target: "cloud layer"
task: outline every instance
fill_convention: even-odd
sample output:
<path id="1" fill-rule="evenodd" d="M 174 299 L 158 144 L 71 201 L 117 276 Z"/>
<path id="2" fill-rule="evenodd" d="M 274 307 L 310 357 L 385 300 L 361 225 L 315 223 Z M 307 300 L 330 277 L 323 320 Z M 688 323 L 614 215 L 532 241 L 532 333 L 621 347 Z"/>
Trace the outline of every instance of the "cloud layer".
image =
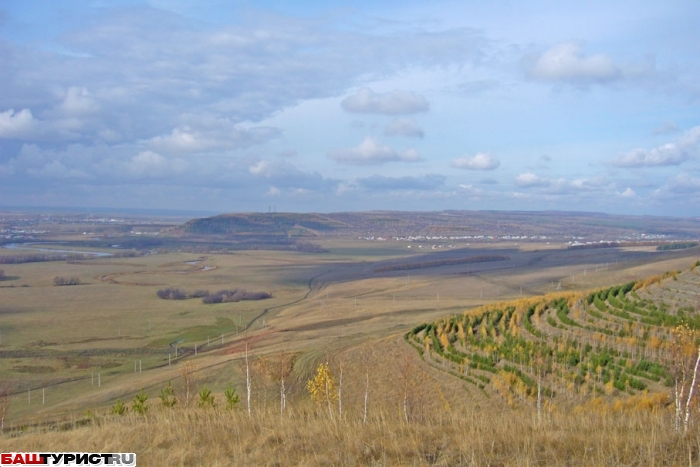
<path id="1" fill-rule="evenodd" d="M 263 1 L 243 6 L 240 2 L 144 2 L 125 0 L 86 5 L 36 0 L 29 15 L 25 2 L 4 2 L 0 16 L 0 195 L 5 205 L 107 206 L 228 210 L 264 209 L 271 198 L 288 210 L 403 209 L 579 209 L 627 212 L 699 214 L 700 74 L 697 58 L 699 10 L 690 5 L 644 2 L 631 9 L 596 0 L 584 8 L 553 2 L 478 7 L 439 0 L 410 6 L 380 1 L 349 6 L 336 0 L 302 4 Z"/>

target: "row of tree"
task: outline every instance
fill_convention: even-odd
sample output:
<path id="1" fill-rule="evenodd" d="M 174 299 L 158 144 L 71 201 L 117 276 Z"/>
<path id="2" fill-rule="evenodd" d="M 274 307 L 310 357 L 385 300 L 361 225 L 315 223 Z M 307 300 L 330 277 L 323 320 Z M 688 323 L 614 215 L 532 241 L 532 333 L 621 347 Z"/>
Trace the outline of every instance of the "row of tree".
<path id="1" fill-rule="evenodd" d="M 60 276 L 56 276 L 53 281 L 55 286 L 67 286 L 80 285 L 81 283 L 80 279 L 76 276 L 66 277 Z"/>
<path id="2" fill-rule="evenodd" d="M 700 321 L 693 307 L 667 306 L 662 293 L 653 300 L 640 298 L 639 294 L 652 284 L 658 284 L 662 292 L 665 287 L 684 288 L 674 284 L 690 279 L 695 283 L 697 262 L 687 274 L 674 271 L 647 279 L 586 293 L 564 294 L 517 300 L 509 303 L 485 306 L 460 315 L 417 326 L 404 337 L 422 356 L 427 352 L 431 357 L 428 362 L 438 361 L 447 372 L 482 389 L 489 383 L 510 402 L 512 395 L 523 401 L 536 400 L 539 414 L 544 396 L 553 397 L 557 391 L 561 394 L 598 392 L 623 395 L 645 390 L 650 385 L 655 384 L 673 388 L 671 398 L 675 401 L 677 431 L 687 431 L 692 415 L 693 400 L 700 389 L 698 374 L 700 367 Z"/>
<path id="3" fill-rule="evenodd" d="M 190 298 L 201 298 L 204 304 L 210 304 L 234 302 L 253 300 L 261 300 L 271 298 L 271 294 L 267 292 L 249 292 L 244 289 L 220 290 L 216 292 L 212 293 L 208 290 L 196 290 L 192 293 L 188 293 L 177 288 L 165 288 L 157 291 L 157 296 L 162 299 L 177 300 L 184 300 Z"/>

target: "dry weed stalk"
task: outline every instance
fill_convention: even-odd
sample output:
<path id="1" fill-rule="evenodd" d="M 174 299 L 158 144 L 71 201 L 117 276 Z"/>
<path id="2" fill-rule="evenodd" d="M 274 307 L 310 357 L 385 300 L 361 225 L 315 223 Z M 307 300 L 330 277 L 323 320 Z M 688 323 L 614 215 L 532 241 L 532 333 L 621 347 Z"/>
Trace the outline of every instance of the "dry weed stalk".
<path id="1" fill-rule="evenodd" d="M 180 374 L 183 379 L 185 395 L 185 407 L 189 407 L 189 403 L 191 394 L 194 390 L 196 379 L 197 365 L 190 361 L 186 361 L 181 368 Z"/>

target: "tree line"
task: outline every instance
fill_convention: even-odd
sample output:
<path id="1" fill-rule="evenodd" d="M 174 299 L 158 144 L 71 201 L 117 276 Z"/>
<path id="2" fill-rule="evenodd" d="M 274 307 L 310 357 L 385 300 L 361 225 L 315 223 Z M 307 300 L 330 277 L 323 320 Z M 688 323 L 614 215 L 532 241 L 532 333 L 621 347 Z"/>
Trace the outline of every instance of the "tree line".
<path id="1" fill-rule="evenodd" d="M 699 245 L 699 243 L 693 241 L 691 242 L 683 242 L 671 243 L 657 246 L 656 251 L 666 251 L 682 249 L 691 248 Z"/>
<path id="2" fill-rule="evenodd" d="M 55 286 L 67 286 L 80 285 L 81 283 L 80 279 L 76 276 L 66 277 L 60 276 L 56 276 L 53 281 Z"/>
<path id="3" fill-rule="evenodd" d="M 0 264 L 19 264 L 39 262 L 72 261 L 82 261 L 96 259 L 100 256 L 89 254 L 82 254 L 74 253 L 70 254 L 52 253 L 26 253 L 28 254 L 8 255 L 0 255 Z M 130 250 L 126 251 L 121 251 L 113 253 L 110 257 L 115 258 L 126 258 L 143 256 L 147 254 L 147 251 L 141 251 Z"/>
<path id="4" fill-rule="evenodd" d="M 199 289 L 191 293 L 186 292 L 177 288 L 165 288 L 157 291 L 157 296 L 162 299 L 177 300 L 183 300 L 191 298 L 201 298 L 203 304 L 210 304 L 234 302 L 253 300 L 259 300 L 268 299 L 273 296 L 267 292 L 249 292 L 244 289 L 220 290 L 212 293 L 208 290 Z"/>

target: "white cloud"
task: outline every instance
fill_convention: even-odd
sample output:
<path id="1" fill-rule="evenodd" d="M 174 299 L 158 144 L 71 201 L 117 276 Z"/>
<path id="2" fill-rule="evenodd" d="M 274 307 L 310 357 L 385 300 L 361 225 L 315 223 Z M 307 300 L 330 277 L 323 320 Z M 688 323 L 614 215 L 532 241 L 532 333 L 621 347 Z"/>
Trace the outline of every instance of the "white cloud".
<path id="1" fill-rule="evenodd" d="M 90 92 L 85 87 L 70 87 L 66 92 L 62 102 L 59 106 L 59 110 L 63 113 L 67 115 L 77 116 L 90 114 L 99 110 L 99 107 L 96 101 Z"/>
<path id="2" fill-rule="evenodd" d="M 636 192 L 629 187 L 628 187 L 622 192 L 617 194 L 620 196 L 624 198 L 633 198 L 637 197 L 637 196 Z"/>
<path id="3" fill-rule="evenodd" d="M 580 45 L 575 42 L 564 42 L 556 45 L 537 57 L 529 70 L 529 74 L 535 78 L 544 80 L 555 81 L 602 82 L 607 82 L 615 80 L 621 77 L 622 73 L 620 69 L 609 56 L 603 54 L 585 55 Z"/>
<path id="4" fill-rule="evenodd" d="M 30 110 L 25 108 L 25 109 L 15 113 L 14 109 L 10 109 L 4 112 L 0 112 L 0 138 L 20 138 L 29 136 L 35 128 L 37 123 Z"/>
<path id="5" fill-rule="evenodd" d="M 526 188 L 533 187 L 543 187 L 551 185 L 551 180 L 540 177 L 532 173 L 528 172 L 517 175 L 515 179 L 516 185 L 520 187 Z"/>
<path id="6" fill-rule="evenodd" d="M 342 108 L 348 112 L 359 113 L 369 113 L 393 115 L 404 114 L 408 114 L 427 111 L 429 108 L 429 103 L 422 95 L 415 93 L 403 91 L 394 91 L 390 93 L 375 93 L 369 88 L 363 88 L 355 93 L 345 98 L 341 103 Z"/>
<path id="7" fill-rule="evenodd" d="M 268 127 L 254 127 L 246 128 L 235 124 L 227 119 L 187 115 L 182 118 L 188 122 L 172 129 L 169 134 L 153 137 L 148 142 L 150 147 L 159 151 L 175 153 L 193 153 L 210 150 L 237 148 L 242 148 L 264 143 L 280 135 L 279 129 Z"/>
<path id="8" fill-rule="evenodd" d="M 179 159 L 170 160 L 159 154 L 152 151 L 142 151 L 135 155 L 131 159 L 126 165 L 127 170 L 138 177 L 142 177 L 161 178 L 169 176 L 173 174 L 180 174 L 184 172 L 186 168 L 186 163 Z"/>
<path id="9" fill-rule="evenodd" d="M 479 153 L 472 157 L 466 156 L 451 160 L 451 166 L 457 168 L 469 170 L 482 170 L 486 171 L 490 170 L 494 170 L 500 166 L 500 161 L 496 157 L 489 153 Z"/>
<path id="10" fill-rule="evenodd" d="M 399 152 L 387 146 L 382 145 L 374 139 L 366 136 L 365 140 L 356 147 L 330 151 L 328 157 L 342 163 L 352 165 L 378 165 L 390 162 L 416 162 L 422 159 L 416 150 L 410 149 L 405 151 Z"/>
<path id="11" fill-rule="evenodd" d="M 407 118 L 397 118 L 387 125 L 384 130 L 384 134 L 388 136 L 402 136 L 424 138 L 424 131 L 413 119 Z"/>
<path id="12" fill-rule="evenodd" d="M 611 160 L 612 165 L 619 167 L 651 167 L 679 165 L 688 160 L 696 158 L 699 154 L 700 132 L 700 126 L 696 126 L 687 132 L 675 142 L 665 144 L 649 150 L 639 148 L 617 156 Z"/>

